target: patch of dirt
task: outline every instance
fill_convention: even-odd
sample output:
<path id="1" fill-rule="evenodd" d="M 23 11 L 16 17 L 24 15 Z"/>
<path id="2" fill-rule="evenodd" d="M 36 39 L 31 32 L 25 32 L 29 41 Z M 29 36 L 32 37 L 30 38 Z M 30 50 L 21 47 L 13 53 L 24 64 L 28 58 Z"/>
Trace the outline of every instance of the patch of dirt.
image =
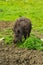
<path id="1" fill-rule="evenodd" d="M 43 51 L 33 50 L 25 49 L 21 49 L 15 46 L 17 45 L 13 44 L 9 45 L 4 45 L 0 44 L 0 65 L 43 65 Z"/>
<path id="2" fill-rule="evenodd" d="M 14 21 L 0 21 L 0 30 L 3 29 L 1 30 L 8 28 L 12 29 L 11 28 L 13 27 L 14 23 Z"/>
<path id="3" fill-rule="evenodd" d="M 33 34 L 42 39 L 43 39 L 43 33 L 40 33 L 36 31 L 33 31 Z"/>

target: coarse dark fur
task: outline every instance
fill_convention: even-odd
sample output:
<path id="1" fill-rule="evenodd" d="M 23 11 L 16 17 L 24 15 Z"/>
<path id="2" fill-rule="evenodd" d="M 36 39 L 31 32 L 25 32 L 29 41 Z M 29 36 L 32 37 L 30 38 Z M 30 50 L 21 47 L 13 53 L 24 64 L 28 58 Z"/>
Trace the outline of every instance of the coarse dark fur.
<path id="1" fill-rule="evenodd" d="M 29 38 L 32 27 L 32 25 L 30 19 L 23 17 L 21 17 L 15 21 L 14 29 L 13 29 L 15 37 L 14 42 L 15 43 L 18 41 L 22 42 L 22 37 L 23 35 L 26 40 L 27 35 Z"/>

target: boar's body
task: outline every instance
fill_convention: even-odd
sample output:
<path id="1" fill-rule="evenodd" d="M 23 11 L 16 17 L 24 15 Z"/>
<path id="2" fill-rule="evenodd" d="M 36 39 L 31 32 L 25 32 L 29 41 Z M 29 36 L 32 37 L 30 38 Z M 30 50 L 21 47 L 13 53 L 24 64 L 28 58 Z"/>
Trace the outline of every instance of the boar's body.
<path id="1" fill-rule="evenodd" d="M 21 43 L 22 41 L 22 37 L 23 35 L 26 40 L 27 35 L 29 38 L 31 30 L 32 27 L 31 22 L 28 18 L 20 17 L 22 18 L 17 19 L 14 26 L 14 30 L 13 30 L 15 35 L 15 39 L 14 42 L 20 41 Z"/>

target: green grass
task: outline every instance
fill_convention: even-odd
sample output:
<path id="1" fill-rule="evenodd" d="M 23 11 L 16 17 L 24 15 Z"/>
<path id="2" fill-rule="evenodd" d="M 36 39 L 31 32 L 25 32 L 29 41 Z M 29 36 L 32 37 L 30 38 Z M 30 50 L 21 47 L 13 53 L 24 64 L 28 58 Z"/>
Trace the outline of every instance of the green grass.
<path id="1" fill-rule="evenodd" d="M 5 45 L 6 44 L 11 44 L 13 41 L 13 31 L 11 29 L 7 29 L 7 30 L 1 32 L 0 34 L 0 38 L 4 38 Z"/>
<path id="2" fill-rule="evenodd" d="M 41 41 L 41 39 L 37 37 L 33 34 L 31 33 L 30 37 L 25 40 L 24 38 L 22 43 L 19 42 L 15 44 L 20 48 L 25 48 L 37 50 L 43 50 L 43 41 Z M 1 32 L 0 37 L 1 39 L 3 36 L 5 44 L 12 44 L 13 42 L 13 38 L 14 40 L 13 35 L 13 31 L 9 29 L 8 29 L 3 32 Z"/>
<path id="3" fill-rule="evenodd" d="M 6 1 L 4 0 L 0 0 L 0 20 L 14 20 L 22 16 L 24 16 L 31 19 L 33 27 L 33 30 L 38 30 L 38 32 L 42 33 L 43 31 L 43 0 L 10 0 Z"/>
<path id="4" fill-rule="evenodd" d="M 36 37 L 34 34 L 31 34 L 30 37 L 25 40 L 24 38 L 22 43 L 18 42 L 18 43 L 16 43 L 17 47 L 19 47 L 19 48 L 27 48 L 27 49 L 33 49 L 33 50 L 43 50 L 43 41 L 42 42 L 40 38 Z M 13 40 L 14 39 L 12 35 L 12 32 L 11 31 L 13 30 L 8 30 L 4 32 L 9 32 L 9 34 L 7 33 L 7 35 L 5 35 L 3 34 L 3 36 L 0 36 L 2 38 L 4 36 L 4 41 L 6 42 L 4 44 L 12 44 L 13 43 Z M 11 32 L 11 33 L 10 32 Z"/>
<path id="5" fill-rule="evenodd" d="M 43 50 L 43 43 L 40 38 L 39 38 L 32 34 L 29 38 L 28 38 L 22 43 L 18 43 L 17 46 L 21 48 L 25 48 L 37 50 Z"/>

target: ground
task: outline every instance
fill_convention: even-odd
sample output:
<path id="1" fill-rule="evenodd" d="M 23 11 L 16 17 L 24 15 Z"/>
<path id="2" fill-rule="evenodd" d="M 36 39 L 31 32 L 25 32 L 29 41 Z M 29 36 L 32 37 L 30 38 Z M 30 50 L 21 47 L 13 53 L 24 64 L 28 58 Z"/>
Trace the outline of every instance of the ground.
<path id="1" fill-rule="evenodd" d="M 11 43 L 13 44 L 2 44 L 5 42 L 1 41 L 0 44 L 0 65 L 43 65 L 43 51 L 36 50 L 32 50 L 19 48 L 16 46 L 16 44 Z M 0 30 L 3 30 L 1 31 L 8 29 L 6 28 L 12 29 L 13 27 L 14 21 L 13 23 L 11 22 L 7 23 L 9 22 L 5 23 L 7 22 L 1 22 L 0 25 Z M 3 36 L 5 34 L 4 32 Z M 8 35 L 7 32 L 6 35 Z M 9 24 L 9 25 L 8 26 L 8 24 Z M 40 38 L 40 35 L 39 36 Z"/>
<path id="2" fill-rule="evenodd" d="M 9 41 L 12 41 L 8 39 L 12 39 L 13 34 L 12 30 L 14 22 L 12 21 L 14 21 L 18 18 L 22 16 L 24 16 L 30 19 L 32 23 L 32 29 L 31 33 L 32 33 L 41 38 L 43 38 L 43 0 L 0 0 L 0 38 L 6 38 L 6 42 L 8 43 L 9 42 L 10 44 L 4 44 L 3 45 L 4 41 L 1 41 L 0 44 L 0 65 L 43 65 L 43 51 L 36 50 L 22 49 L 18 48 L 15 44 L 11 44 L 12 42 Z"/>
<path id="3" fill-rule="evenodd" d="M 17 47 L 16 46 L 15 44 L 5 45 L 0 44 L 0 65 L 43 65 L 43 51 L 35 50 L 23 49 L 21 49 Z"/>

